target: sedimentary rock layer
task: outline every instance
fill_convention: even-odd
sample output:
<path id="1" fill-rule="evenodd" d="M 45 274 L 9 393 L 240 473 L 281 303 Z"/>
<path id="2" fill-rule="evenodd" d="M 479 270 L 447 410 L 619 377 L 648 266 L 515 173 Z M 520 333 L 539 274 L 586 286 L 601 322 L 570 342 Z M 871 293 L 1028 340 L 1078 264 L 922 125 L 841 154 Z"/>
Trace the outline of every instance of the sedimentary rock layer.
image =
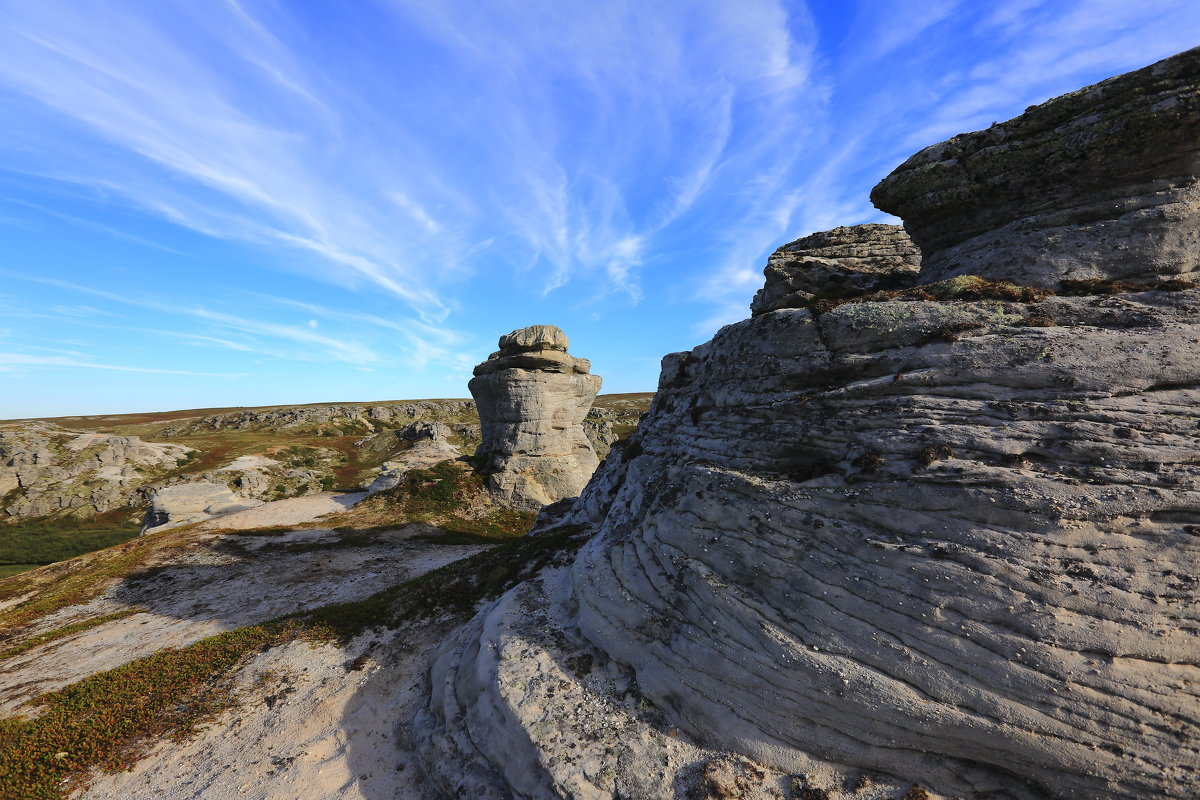
<path id="1" fill-rule="evenodd" d="M 956 275 L 976 274 L 1054 289 L 1063 279 L 1118 279 L 1161 280 L 1195 275 L 1200 263 L 1200 49 L 1193 49 L 1158 63 L 1035 106 L 1018 118 L 923 149 L 895 170 L 874 189 L 870 198 L 880 208 L 903 218 L 907 230 L 923 252 L 921 282 L 932 282 Z"/>
<path id="2" fill-rule="evenodd" d="M 908 302 L 850 304 L 817 318 L 807 311 L 780 310 L 725 328 L 711 343 L 666 358 L 658 394 L 636 437 L 576 502 L 573 518 L 596 532 L 573 566 L 578 631 L 601 653 L 633 668 L 640 691 L 690 736 L 786 772 L 838 769 L 848 778 L 868 771 L 920 782 L 943 796 L 988 791 L 992 797 L 1186 798 L 1200 779 L 1200 614 L 1196 603 L 1200 494 L 1195 439 L 1200 420 L 1200 292 L 1191 291 L 1014 303 Z M 465 715 L 474 742 L 488 738 L 492 714 Z M 504 647 L 504 632 L 474 648 Z"/>
<path id="3" fill-rule="evenodd" d="M 483 441 L 476 454 L 482 470 L 488 474 L 489 486 L 497 500 L 512 507 L 535 510 L 564 498 L 578 496 L 599 462 L 582 424 L 602 383 L 600 377 L 591 374 L 589 361 L 571 356 L 567 351 L 567 338 L 558 327 L 539 325 L 520 329 L 500 338 L 500 350 L 476 368 L 469 387 L 478 407 Z"/>
<path id="4" fill-rule="evenodd" d="M 558 619 L 518 618 L 518 590 L 486 609 L 447 646 L 431 674 L 437 691 L 417 730 L 431 772 L 520 798 L 640 796 L 617 779 L 623 774 L 660 774 L 663 782 L 645 797 L 729 798 L 771 788 L 772 775 L 795 775 L 792 797 L 898 797 L 886 785 L 921 784 L 905 797 L 1107 800 L 1191 799 L 1200 780 L 1200 517 L 1200 290 L 1178 280 L 1151 291 L 1091 283 L 1064 296 L 993 281 L 1006 278 L 1041 287 L 1100 275 L 1148 282 L 1195 269 L 1198 253 L 1185 247 L 1194 161 L 1197 50 L 1034 109 L 1018 120 L 919 153 L 876 190 L 922 246 L 921 287 L 794 310 L 763 299 L 754 318 L 723 328 L 709 343 L 664 359 L 658 394 L 636 434 L 609 457 L 571 508 L 543 524 L 578 525 L 591 535 L 572 565 L 571 580 L 525 603 L 562 608 Z M 588 702 L 560 703 L 587 682 L 560 667 L 584 656 L 630 668 L 638 691 L 664 722 L 604 727 Z M 753 760 L 732 788 L 707 789 L 699 754 L 621 744 L 664 728 L 692 744 Z M 593 722 L 588 746 L 548 735 L 582 719 Z M 528 649 L 556 631 L 561 644 Z M 799 270 L 786 294 L 806 291 Z"/>
<path id="5" fill-rule="evenodd" d="M 842 296 L 896 288 L 914 282 L 921 263 L 920 252 L 900 225 L 864 224 L 811 234 L 779 248 L 769 257 L 764 273 L 766 282 L 753 299 L 750 310 L 756 315 L 777 309 L 803 307 L 816 297 Z"/>

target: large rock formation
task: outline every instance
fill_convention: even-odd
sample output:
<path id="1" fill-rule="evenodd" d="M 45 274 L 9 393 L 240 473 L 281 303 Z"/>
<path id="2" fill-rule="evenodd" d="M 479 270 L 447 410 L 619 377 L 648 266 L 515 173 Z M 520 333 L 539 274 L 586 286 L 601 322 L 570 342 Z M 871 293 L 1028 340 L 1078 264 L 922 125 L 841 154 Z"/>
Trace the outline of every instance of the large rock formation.
<path id="1" fill-rule="evenodd" d="M 903 218 L 908 231 L 923 253 L 922 280 L 928 283 L 956 275 L 977 274 L 1055 289 L 1062 279 L 1135 279 L 1153 282 L 1193 275 L 1200 267 L 1200 149 L 1200 47 L 1158 63 L 1035 106 L 1013 120 L 928 147 L 907 160 L 873 190 L 871 198 L 878 207 Z"/>
<path id="2" fill-rule="evenodd" d="M 518 588 L 485 609 L 444 648 L 432 671 L 432 697 L 416 728 L 426 767 L 446 795 L 491 798 L 705 798 L 762 796 L 886 798 L 915 797 L 1097 800 L 1195 797 L 1200 775 L 1200 464 L 1196 451 L 1200 374 L 1200 289 L 1061 297 L 960 278 L 884 301 L 844 303 L 829 310 L 774 310 L 724 328 L 708 344 L 666 357 L 654 405 L 632 440 L 610 457 L 563 520 L 591 535 L 570 568 Z M 1135 212 L 1094 233 L 1083 228 L 1074 190 L 1056 195 L 1039 173 L 1044 163 L 1016 147 L 1008 160 L 987 156 L 1007 178 L 996 213 L 983 210 L 974 175 L 950 164 L 906 226 L 936 253 L 934 269 L 962 273 L 943 245 L 961 234 L 996 243 L 995 253 L 1018 253 L 1047 227 L 1011 225 L 1014 208 L 1054 217 L 1044 191 L 1065 207 L 1075 235 L 1058 242 L 1040 234 L 1040 273 L 1013 273 L 1014 258 L 983 259 L 964 249 L 969 265 L 1042 285 L 1108 273 L 1094 240 L 1121 226 L 1132 236 L 1119 276 L 1150 284 L 1186 263 L 1160 259 L 1189 233 Z M 1191 186 L 1200 174 L 1142 102 L 1197 57 L 1194 52 L 1062 100 L 1077 122 L 1095 102 L 1113 135 L 1083 151 L 1102 161 L 1076 167 L 1075 175 L 1115 175 L 1109 205 L 1147 209 L 1148 187 Z M 1192 94 L 1158 106 L 1168 120 L 1200 96 Z M 944 239 L 924 211 L 944 207 Z M 1145 122 L 1143 139 L 1122 134 L 1131 118 Z M 1136 194 L 1126 205 L 1117 193 L 1122 182 Z M 956 151 L 961 138 L 923 153 Z"/>
<path id="3" fill-rule="evenodd" d="M 499 350 L 475 368 L 469 387 L 478 407 L 483 442 L 475 453 L 481 469 L 489 475 L 489 486 L 498 501 L 515 508 L 535 510 L 564 498 L 578 496 L 598 464 L 598 459 L 582 425 L 601 385 L 601 377 L 590 374 L 590 362 L 567 353 L 568 339 L 559 327 L 547 325 L 533 325 L 500 337 Z"/>
<path id="4" fill-rule="evenodd" d="M 901 287 L 915 281 L 921 262 L 921 254 L 901 225 L 864 224 L 815 233 L 780 247 L 770 256 L 764 272 L 766 281 L 751 303 L 751 311 L 756 315 L 783 308 L 805 308 L 813 299 L 839 297 Z"/>

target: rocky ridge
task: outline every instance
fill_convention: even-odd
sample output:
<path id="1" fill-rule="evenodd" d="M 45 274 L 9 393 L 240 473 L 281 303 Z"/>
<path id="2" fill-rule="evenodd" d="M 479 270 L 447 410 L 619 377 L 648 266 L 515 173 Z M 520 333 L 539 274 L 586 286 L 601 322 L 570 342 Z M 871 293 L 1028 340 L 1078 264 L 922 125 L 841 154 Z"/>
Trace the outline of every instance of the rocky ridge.
<path id="1" fill-rule="evenodd" d="M 556 326 L 533 325 L 500 337 L 499 350 L 475 368 L 469 387 L 478 407 L 482 439 L 475 456 L 480 471 L 488 475 L 488 487 L 499 502 L 514 508 L 535 511 L 548 504 L 579 495 L 599 462 L 583 424 L 602 382 L 599 376 L 590 374 L 590 361 L 569 355 L 567 336 Z"/>
<path id="2" fill-rule="evenodd" d="M 120 436 L 90 432 L 79 433 L 51 423 L 33 422 L 3 425 L 0 429 L 0 498 L 11 493 L 12 499 L 4 506 L 4 512 L 12 516 L 43 516 L 63 512 L 71 513 L 100 514 L 133 505 L 141 501 L 141 487 L 148 481 L 176 467 L 194 451 L 190 448 L 174 444 L 147 443 L 135 436 Z"/>
<path id="3" fill-rule="evenodd" d="M 987 280 L 956 278 L 893 298 L 874 296 L 812 309 L 777 308 L 724 328 L 705 345 L 666 357 L 653 407 L 631 440 L 613 452 L 572 507 L 543 515 L 542 530 L 572 524 L 588 539 L 570 569 L 510 591 L 446 642 L 432 668 L 432 694 L 416 725 L 422 763 L 444 795 L 487 798 L 974 797 L 1021 799 L 1189 798 L 1200 781 L 1200 539 L 1200 465 L 1195 456 L 1200 378 L 1200 291 L 1178 283 L 1145 292 L 1091 284 L 1092 293 L 1060 297 L 999 282 L 1018 279 L 1042 287 L 1106 275 L 1150 285 L 1187 269 L 1187 260 L 1161 259 L 1197 228 L 1162 206 L 1176 201 L 1196 182 L 1200 168 L 1177 155 L 1200 142 L 1198 118 L 1175 112 L 1200 95 L 1196 50 L 1037 108 L 1039 119 L 1088 120 L 1139 120 L 1140 136 L 1078 137 L 1094 160 L 1078 168 L 1095 177 L 1109 170 L 1112 208 L 1160 209 L 1095 231 L 1084 226 L 1074 187 L 1044 199 L 1040 161 L 1001 147 L 986 157 L 1004 202 L 987 215 L 974 177 L 954 165 L 964 136 L 922 152 L 898 171 L 915 170 L 945 152 L 947 169 L 915 187 L 911 232 L 927 249 L 919 283 L 979 271 Z M 1075 230 L 1056 241 L 1036 216 L 1018 231 L 1005 209 L 1057 208 Z M 1094 255 L 1108 235 L 1133 238 L 1117 273 L 1103 271 Z M 1011 255 L 1024 249 L 1047 257 L 1013 273 Z M 893 175 L 874 195 L 889 198 L 898 186 Z M 959 249 L 965 235 L 995 251 Z M 1010 122 L 969 142 L 1021 128 Z"/>

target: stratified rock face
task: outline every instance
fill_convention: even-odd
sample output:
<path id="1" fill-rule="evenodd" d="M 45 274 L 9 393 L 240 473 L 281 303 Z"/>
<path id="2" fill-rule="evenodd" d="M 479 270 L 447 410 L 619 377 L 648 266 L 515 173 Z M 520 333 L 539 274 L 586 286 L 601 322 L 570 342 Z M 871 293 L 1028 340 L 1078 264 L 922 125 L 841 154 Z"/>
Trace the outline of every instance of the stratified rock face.
<path id="1" fill-rule="evenodd" d="M 500 350 L 476 367 L 469 388 L 479 410 L 482 443 L 476 453 L 489 477 L 489 487 L 500 502 L 515 508 L 536 510 L 550 503 L 579 494 L 599 462 L 582 424 L 602 383 L 599 376 L 589 374 L 590 362 L 567 354 L 567 336 L 557 327 L 537 324 L 500 337 Z"/>
<path id="2" fill-rule="evenodd" d="M 752 301 L 751 312 L 756 315 L 779 309 L 804 307 L 816 297 L 833 297 L 896 288 L 914 282 L 921 263 L 921 253 L 901 226 L 878 224 L 863 224 L 816 233 L 782 246 L 771 255 L 764 271 L 766 283 Z"/>
<path id="3" fill-rule="evenodd" d="M 726 328 L 712 341 L 688 353 L 667 356 L 654 406 L 620 459 L 610 459 L 575 505 L 574 518 L 596 531 L 574 564 L 572 595 L 560 602 L 577 608 L 576 630 L 603 655 L 632 667 L 641 693 L 687 734 L 786 772 L 821 772 L 837 785 L 867 771 L 920 783 L 944 798 L 989 791 L 994 798 L 1188 798 L 1200 779 L 1200 610 L 1195 601 L 1200 561 L 1200 473 L 1195 454 L 1200 375 L 1200 291 L 1093 298 L 1058 298 L 1037 304 L 900 302 L 845 305 L 816 319 L 809 311 L 780 310 Z M 446 760 L 444 770 L 483 770 L 501 784 L 558 786 L 572 767 L 548 744 L 516 759 L 517 739 L 490 726 L 536 717 L 535 667 L 482 662 L 523 640 L 524 631 L 485 626 L 443 659 L 434 680 L 470 680 L 452 691 L 463 709 L 430 717 L 453 737 L 477 743 L 472 767 Z M 481 691 L 476 667 L 495 671 L 495 690 Z M 516 692 L 508 680 L 519 672 L 528 690 Z M 939 331 L 963 331 L 947 342 Z"/>
<path id="4" fill-rule="evenodd" d="M 921 784 L 932 798 L 1122 800 L 1194 798 L 1200 779 L 1200 465 L 1195 449 L 1200 413 L 1200 288 L 1058 298 L 992 284 L 996 299 L 951 300 L 957 280 L 903 300 L 846 303 L 823 312 L 781 308 L 723 328 L 710 343 L 665 358 L 654 405 L 634 436 L 611 456 L 557 525 L 580 525 L 589 534 L 566 580 L 531 581 L 485 609 L 444 648 L 432 671 L 433 697 L 415 727 L 425 764 L 449 796 L 575 798 L 740 796 L 689 780 L 717 762 L 677 741 L 754 759 L 767 789 L 777 775 L 804 775 L 804 797 L 895 799 L 897 786 Z M 1126 139 L 1119 125 L 1112 135 L 1135 151 L 1090 150 L 1114 161 L 1113 174 L 1133 175 L 1142 156 L 1146 186 L 1179 164 L 1160 149 L 1166 135 L 1152 126 L 1145 141 Z M 662 712 L 672 744 L 630 704 L 614 664 L 629 668 L 641 703 Z M 1162 266 L 1135 235 L 1127 275 L 1149 276 Z M 607 682 L 569 667 L 580 659 L 603 666 Z M 642 792 L 623 779 L 655 774 L 658 789 Z M 984 278 L 1019 278 L 1002 259 Z M 1031 209 L 1040 200 L 1009 193 L 1007 202 Z M 1079 227 L 1082 258 L 1093 252 L 1088 232 Z M 1042 185 L 1028 180 L 1023 191 L 1039 196 Z M 1162 65 L 1134 75 L 1170 75 Z M 871 789 L 849 791 L 864 774 Z M 1101 174 L 1101 162 L 1078 169 Z"/>
<path id="5" fill-rule="evenodd" d="M 143 521 L 142 533 L 152 533 L 262 505 L 261 501 L 238 496 L 224 484 L 197 482 L 171 486 L 159 489 L 152 494 L 151 503 Z"/>
<path id="6" fill-rule="evenodd" d="M 982 131 L 961 135 L 918 152 L 875 187 L 870 198 L 880 209 L 899 216 L 923 254 L 922 283 L 968 273 L 1055 289 L 1062 279 L 1127 279 L 1151 282 L 1194 275 L 1200 264 L 1200 49 L 1194 49 L 1158 63 L 1035 106 L 1017 118 Z"/>

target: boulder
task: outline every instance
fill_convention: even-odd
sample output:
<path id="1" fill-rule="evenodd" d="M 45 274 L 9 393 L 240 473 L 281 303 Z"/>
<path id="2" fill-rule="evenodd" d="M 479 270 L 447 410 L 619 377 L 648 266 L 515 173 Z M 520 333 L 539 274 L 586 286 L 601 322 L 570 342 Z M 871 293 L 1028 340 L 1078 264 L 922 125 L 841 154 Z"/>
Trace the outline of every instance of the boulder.
<path id="1" fill-rule="evenodd" d="M 764 273 L 767 280 L 751 302 L 751 312 L 756 315 L 783 308 L 805 308 L 812 300 L 824 297 L 836 297 L 899 288 L 914 282 L 921 263 L 921 254 L 901 226 L 880 224 L 864 224 L 811 234 L 779 248 L 769 257 Z"/>
<path id="2" fill-rule="evenodd" d="M 1200 265 L 1200 48 L 1196 48 L 1150 66 L 1034 106 L 1015 119 L 933 145 L 912 156 L 875 187 L 870 197 L 878 208 L 899 216 L 923 254 L 920 281 L 926 283 L 968 273 L 1053 289 L 1064 280 L 1115 279 L 1151 283 L 1194 276 Z"/>
<path id="3" fill-rule="evenodd" d="M 578 495 L 599 462 L 582 424 L 601 385 L 601 377 L 590 374 L 590 362 L 567 354 L 567 336 L 556 326 L 537 325 L 515 331 L 500 338 L 500 350 L 476 367 L 469 388 L 479 410 L 482 441 L 475 454 L 480 470 L 487 474 L 491 494 L 505 506 L 533 511 L 561 499 Z"/>
<path id="4" fill-rule="evenodd" d="M 153 493 L 150 506 L 144 518 L 141 533 L 153 533 L 262 505 L 262 501 L 237 496 L 226 484 L 199 482 L 181 484 L 160 488 Z"/>

